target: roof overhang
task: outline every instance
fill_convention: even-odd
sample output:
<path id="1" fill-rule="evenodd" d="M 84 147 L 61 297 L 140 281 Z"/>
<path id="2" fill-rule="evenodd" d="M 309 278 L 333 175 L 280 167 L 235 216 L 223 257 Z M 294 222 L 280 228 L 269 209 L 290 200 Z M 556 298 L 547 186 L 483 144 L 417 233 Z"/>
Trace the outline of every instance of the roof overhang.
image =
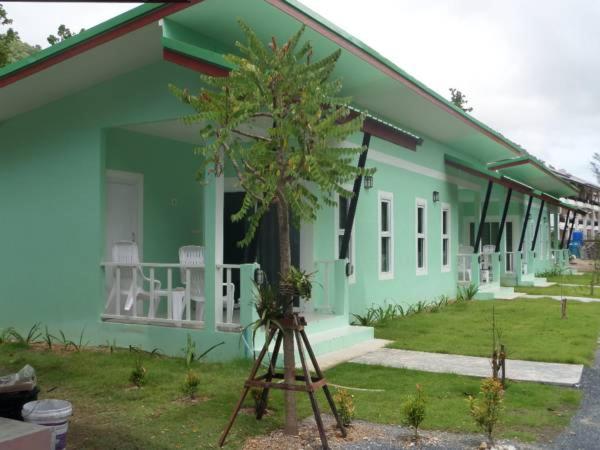
<path id="1" fill-rule="evenodd" d="M 551 204 L 558 206 L 563 206 L 560 199 L 552 195 L 542 191 L 522 181 L 478 165 L 464 160 L 451 155 L 445 154 L 445 163 L 450 166 L 470 174 L 487 180 L 513 190 L 539 199 Z"/>

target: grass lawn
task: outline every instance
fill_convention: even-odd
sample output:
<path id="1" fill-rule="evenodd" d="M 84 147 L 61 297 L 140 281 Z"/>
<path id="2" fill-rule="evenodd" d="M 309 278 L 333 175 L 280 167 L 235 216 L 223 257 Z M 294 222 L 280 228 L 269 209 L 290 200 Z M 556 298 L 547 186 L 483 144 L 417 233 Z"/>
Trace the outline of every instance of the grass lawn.
<path id="1" fill-rule="evenodd" d="M 103 449 L 143 449 L 216 448 L 216 442 L 238 397 L 242 384 L 249 370 L 249 361 L 239 361 L 225 364 L 197 363 L 194 369 L 200 374 L 201 384 L 197 404 L 182 400 L 180 387 L 185 371 L 183 359 L 148 356 L 143 362 L 149 373 L 147 384 L 141 389 L 131 387 L 127 379 L 133 365 L 133 355 L 124 349 L 113 354 L 101 351 L 66 352 L 62 353 L 28 349 L 11 344 L 0 345 L 0 372 L 16 370 L 27 363 L 36 368 L 42 398 L 62 398 L 73 402 L 75 412 L 70 423 L 68 440 L 70 448 Z M 422 384 L 427 396 L 428 406 L 424 428 L 474 432 L 476 428 L 468 413 L 467 396 L 478 392 L 479 380 L 475 378 L 360 365 L 347 363 L 327 371 L 329 383 L 368 389 L 383 389 L 383 392 L 353 391 L 358 418 L 380 423 L 399 423 L 402 403 L 408 394 L 412 394 L 416 383 Z M 547 439 L 565 427 L 578 405 L 581 396 L 578 390 L 531 383 L 511 383 L 506 393 L 505 410 L 499 432 L 499 436 L 520 438 L 524 440 Z M 273 412 L 259 422 L 250 415 L 241 413 L 232 431 L 227 448 L 240 448 L 246 437 L 267 432 L 282 425 L 282 401 L 280 393 L 275 393 L 270 404 Z M 310 413 L 306 397 L 298 395 L 299 417 L 307 417 Z M 322 410 L 327 411 L 320 393 Z"/>
<path id="2" fill-rule="evenodd" d="M 580 275 L 576 275 L 566 274 L 560 275 L 547 277 L 547 281 L 551 282 L 571 284 L 580 284 L 589 286 L 592 278 L 592 273 L 584 273 Z"/>
<path id="3" fill-rule="evenodd" d="M 565 296 L 582 297 L 600 298 L 600 287 L 594 287 L 594 295 L 590 295 L 590 289 L 589 285 L 573 286 L 566 286 L 554 285 L 547 287 L 541 287 L 525 286 L 515 287 L 515 292 L 519 292 L 528 294 L 541 295 L 557 296 L 561 295 Z"/>
<path id="4" fill-rule="evenodd" d="M 491 347 L 491 325 L 492 307 L 495 307 L 497 328 L 502 332 L 502 341 L 506 345 L 509 358 L 539 361 L 591 364 L 597 344 L 598 333 L 600 329 L 600 304 L 569 302 L 566 320 L 560 320 L 560 301 L 541 299 L 521 299 L 517 300 L 473 301 L 451 304 L 435 313 L 422 313 L 388 321 L 375 327 L 376 337 L 394 341 L 390 347 L 404 349 L 476 356 L 489 356 Z"/>

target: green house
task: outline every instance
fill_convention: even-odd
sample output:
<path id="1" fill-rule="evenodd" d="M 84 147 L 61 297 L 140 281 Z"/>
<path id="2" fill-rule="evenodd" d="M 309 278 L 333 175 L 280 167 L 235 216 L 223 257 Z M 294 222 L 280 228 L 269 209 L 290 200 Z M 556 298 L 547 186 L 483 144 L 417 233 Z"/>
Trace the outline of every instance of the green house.
<path id="1" fill-rule="evenodd" d="M 230 170 L 202 185 L 195 180 L 199 162 L 193 148 L 201 144 L 196 130 L 179 119 L 189 111 L 167 90 L 170 83 L 193 90 L 200 87 L 199 73 L 226 77 L 229 69 L 221 55 L 235 51 L 235 41 L 242 38 L 236 19 L 243 18 L 266 42 L 273 36 L 283 40 L 304 24 L 319 57 L 340 48 L 343 52 L 335 73 L 357 109 L 369 112 L 362 131 L 348 139 L 353 146 L 369 142 L 365 166 L 378 169 L 373 177 L 355 184 L 355 196 L 321 212 L 315 222 L 293 230 L 293 260 L 303 269 L 316 272 L 314 299 L 296 306 L 309 319 L 308 331 L 319 355 L 373 339 L 373 328 L 349 326 L 353 316 L 374 305 L 407 304 L 444 295 L 454 297 L 460 284 L 477 284 L 479 299 L 513 296 L 512 286 L 538 282 L 534 274 L 566 261 L 568 233 L 559 233 L 557 212 L 562 198 L 576 195 L 575 187 L 560 179 L 519 146 L 456 107 L 367 46 L 292 0 L 206 0 L 187 3 L 145 4 L 19 62 L 0 69 L 0 274 L 0 326 L 26 330 L 38 321 L 75 339 L 82 331 L 93 344 L 137 345 L 177 354 L 190 332 L 201 348 L 224 341 L 214 356 L 221 359 L 252 355 L 253 347 L 247 325 L 254 321 L 254 278 L 276 277 L 277 255 L 273 220 L 266 216 L 254 244 L 243 250 L 236 246 L 244 226 L 230 221 L 243 196 Z M 348 209 L 357 207 L 354 221 L 349 220 Z"/>

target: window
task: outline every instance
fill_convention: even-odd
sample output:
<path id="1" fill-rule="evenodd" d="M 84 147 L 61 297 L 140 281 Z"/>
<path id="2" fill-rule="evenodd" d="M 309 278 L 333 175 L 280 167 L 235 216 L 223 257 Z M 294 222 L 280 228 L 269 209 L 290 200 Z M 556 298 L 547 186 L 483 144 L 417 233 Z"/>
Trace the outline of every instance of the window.
<path id="1" fill-rule="evenodd" d="M 379 191 L 379 279 L 391 279 L 394 275 L 394 257 L 393 234 L 393 194 Z"/>
<path id="2" fill-rule="evenodd" d="M 335 258 L 338 258 L 342 245 L 343 238 L 345 234 L 345 230 L 348 222 L 348 212 L 350 201 L 347 197 L 339 196 L 338 199 L 338 205 L 336 219 L 336 233 Z M 355 221 L 349 243 L 348 250 L 348 261 L 354 266 L 355 256 L 355 252 L 354 237 L 356 233 L 356 221 Z M 355 274 L 356 268 L 354 267 L 354 271 L 349 278 L 349 282 L 351 283 L 355 282 L 356 278 Z"/>
<path id="3" fill-rule="evenodd" d="M 450 206 L 447 204 L 443 204 L 441 212 L 441 235 L 442 257 L 442 271 L 446 272 L 450 270 L 450 219 Z"/>
<path id="4" fill-rule="evenodd" d="M 423 199 L 417 199 L 416 204 L 416 247 L 417 275 L 422 275 L 427 273 L 427 202 Z"/>

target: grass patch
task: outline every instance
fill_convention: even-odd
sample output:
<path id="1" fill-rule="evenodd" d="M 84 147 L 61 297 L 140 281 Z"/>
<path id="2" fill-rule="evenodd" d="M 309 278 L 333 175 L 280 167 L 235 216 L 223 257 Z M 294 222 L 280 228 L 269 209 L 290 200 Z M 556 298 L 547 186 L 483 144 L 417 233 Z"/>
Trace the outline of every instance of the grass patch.
<path id="1" fill-rule="evenodd" d="M 521 286 L 515 288 L 515 292 L 537 295 L 559 296 L 562 295 L 564 296 L 581 297 L 600 298 L 600 287 L 595 287 L 593 295 L 590 295 L 590 289 L 589 284 L 587 286 L 583 285 L 579 286 L 565 286 L 555 285 L 547 287 Z"/>
<path id="2" fill-rule="evenodd" d="M 250 361 L 238 361 L 227 363 L 198 363 L 193 367 L 201 379 L 196 401 L 185 400 L 180 387 L 187 370 L 183 359 L 145 356 L 143 364 L 147 371 L 147 381 L 142 389 L 133 388 L 128 380 L 135 356 L 125 349 L 113 352 L 90 350 L 63 352 L 30 349 L 20 344 L 0 344 L 0 373 L 17 370 L 27 363 L 36 368 L 42 398 L 62 398 L 73 402 L 74 412 L 69 429 L 69 447 L 92 449 L 134 449 L 217 448 L 216 442 L 228 419 L 250 369 Z M 413 392 L 417 383 L 422 385 L 427 396 L 427 415 L 422 427 L 460 432 L 477 432 L 468 410 L 467 396 L 477 394 L 480 379 L 447 374 L 437 374 L 347 363 L 326 371 L 330 383 L 353 387 L 385 390 L 381 392 L 349 391 L 354 395 L 357 417 L 369 421 L 392 424 L 401 422 L 401 403 Z M 499 436 L 527 440 L 548 439 L 564 427 L 578 406 L 581 395 L 577 390 L 530 383 L 511 383 L 506 393 L 506 410 L 499 428 Z M 247 437 L 267 433 L 283 425 L 283 405 L 281 392 L 274 392 L 269 403 L 270 414 L 257 422 L 253 415 L 240 413 L 225 448 L 240 448 Z M 308 417 L 311 412 L 305 395 L 298 394 L 299 417 Z M 318 393 L 322 411 L 328 410 L 323 394 Z M 251 407 L 253 400 L 249 398 L 244 406 Z"/>
<path id="3" fill-rule="evenodd" d="M 69 448 L 104 449 L 110 448 L 127 449 L 214 448 L 237 400 L 250 369 L 250 360 L 227 363 L 198 363 L 194 367 L 200 378 L 196 403 L 185 400 L 181 388 L 187 370 L 183 359 L 144 356 L 143 364 L 147 371 L 147 383 L 140 389 L 132 387 L 128 379 L 134 364 L 134 355 L 127 350 L 119 350 L 112 354 L 101 351 L 88 351 L 59 353 L 42 350 L 29 350 L 22 345 L 6 344 L 0 346 L 0 374 L 20 369 L 25 364 L 31 364 L 36 370 L 42 398 L 60 398 L 69 400 L 74 406 L 74 415 L 69 423 Z M 248 436 L 265 433 L 282 426 L 283 401 L 280 392 L 275 392 L 269 405 L 275 412 L 259 421 L 247 414 L 240 414 L 224 448 L 239 448 Z M 300 417 L 306 417 L 310 412 L 308 401 L 298 395 Z M 247 406 L 251 406 L 252 400 L 248 399 Z"/>
<path id="4" fill-rule="evenodd" d="M 509 358 L 538 361 L 592 364 L 600 325 L 600 304 L 568 302 L 568 319 L 560 320 L 560 302 L 543 299 L 522 299 L 517 300 L 474 301 L 451 304 L 436 313 L 419 314 L 383 323 L 375 328 L 376 337 L 394 341 L 390 346 L 395 348 L 453 354 L 489 357 L 491 352 L 491 322 L 492 306 L 495 307 L 497 328 L 502 332 L 503 342 L 507 348 Z"/>
<path id="5" fill-rule="evenodd" d="M 547 281 L 559 283 L 585 285 L 589 286 L 592 278 L 592 273 L 584 273 L 580 275 L 565 274 L 547 277 Z"/>
<path id="6" fill-rule="evenodd" d="M 449 374 L 438 374 L 399 369 L 347 363 L 329 370 L 327 376 L 332 382 L 347 386 L 371 389 L 383 389 L 383 392 L 351 391 L 355 402 L 357 418 L 380 423 L 394 424 L 401 422 L 401 406 L 408 396 L 413 394 L 417 383 L 422 386 L 427 399 L 426 416 L 421 428 L 428 429 L 438 429 L 459 432 L 479 432 L 469 414 L 468 395 L 476 395 L 479 390 L 480 379 L 476 378 Z M 548 440 L 567 426 L 581 399 L 581 392 L 575 389 L 523 382 L 510 382 L 505 395 L 505 410 L 501 417 L 498 429 L 498 437 L 521 439 L 525 441 Z"/>

